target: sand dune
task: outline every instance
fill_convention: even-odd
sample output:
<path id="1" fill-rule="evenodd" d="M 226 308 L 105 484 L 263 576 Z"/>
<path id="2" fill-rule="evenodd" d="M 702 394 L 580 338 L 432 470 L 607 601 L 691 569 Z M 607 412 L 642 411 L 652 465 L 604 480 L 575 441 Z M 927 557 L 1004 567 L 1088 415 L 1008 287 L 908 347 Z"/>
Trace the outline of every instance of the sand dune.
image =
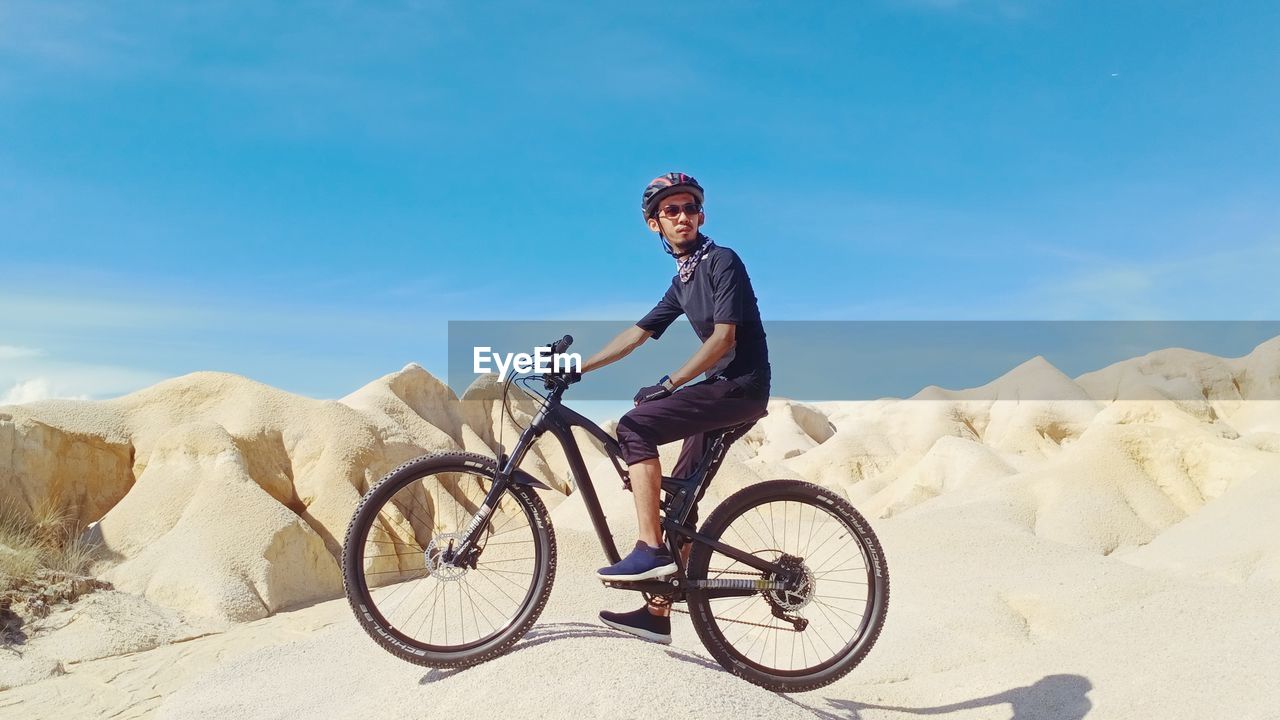
<path id="1" fill-rule="evenodd" d="M 481 380 L 460 398 L 416 364 L 378 379 L 337 402 L 305 399 L 229 374 L 197 372 L 109 402 L 55 401 L 0 408 L 0 498 L 29 509 L 46 500 L 66 504 L 93 526 L 106 551 L 92 571 L 115 585 L 33 625 L 22 655 L 0 654 L 0 716 L 57 717 L 357 716 L 376 708 L 404 712 L 475 710 L 508 716 L 640 716 L 669 711 L 674 700 L 688 716 L 973 717 L 1270 717 L 1280 698 L 1269 682 L 1280 669 L 1280 524 L 1280 337 L 1237 359 L 1168 349 L 1072 378 L 1036 357 L 978 389 L 926 388 L 912 398 L 806 404 L 775 398 L 768 416 L 735 446 L 706 504 L 760 479 L 795 476 L 840 490 L 868 516 L 883 539 L 894 583 L 894 601 L 881 642 L 856 672 L 828 689 L 788 699 L 739 682 L 711 663 L 682 619 L 670 651 L 610 634 L 593 622 L 598 607 L 625 607 L 635 600 L 604 590 L 589 576 L 603 559 L 558 447 L 546 440 L 525 466 L 557 490 L 544 493 L 561 539 L 562 569 L 545 621 L 508 656 L 460 673 L 431 672 L 399 662 L 363 638 L 340 597 L 339 543 L 359 495 L 388 470 L 425 452 L 459 449 L 492 454 L 500 434 L 510 444 L 520 428 L 502 415 L 497 386 Z M 581 437 L 598 489 L 622 545 L 634 528 L 631 506 L 599 448 Z M 641 693 L 636 672 L 680 686 L 670 698 Z M 511 398 L 517 423 L 526 424 L 537 408 L 524 396 Z M 661 449 L 665 468 L 674 464 L 675 445 Z"/>

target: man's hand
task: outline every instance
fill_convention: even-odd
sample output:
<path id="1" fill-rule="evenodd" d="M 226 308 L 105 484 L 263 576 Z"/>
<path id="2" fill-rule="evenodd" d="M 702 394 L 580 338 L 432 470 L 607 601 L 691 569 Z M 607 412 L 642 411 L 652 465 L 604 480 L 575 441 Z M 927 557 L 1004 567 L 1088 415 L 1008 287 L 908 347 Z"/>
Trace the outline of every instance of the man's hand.
<path id="1" fill-rule="evenodd" d="M 668 382 L 660 382 L 657 384 L 641 388 L 634 397 L 634 404 L 637 406 L 645 402 L 656 400 L 670 396 L 672 392 L 668 385 Z"/>
<path id="2" fill-rule="evenodd" d="M 581 380 L 583 373 L 576 371 L 569 371 L 565 372 L 557 372 L 549 373 L 544 376 L 544 385 L 548 390 L 552 389 L 555 384 L 560 384 L 567 388 L 568 386 Z"/>

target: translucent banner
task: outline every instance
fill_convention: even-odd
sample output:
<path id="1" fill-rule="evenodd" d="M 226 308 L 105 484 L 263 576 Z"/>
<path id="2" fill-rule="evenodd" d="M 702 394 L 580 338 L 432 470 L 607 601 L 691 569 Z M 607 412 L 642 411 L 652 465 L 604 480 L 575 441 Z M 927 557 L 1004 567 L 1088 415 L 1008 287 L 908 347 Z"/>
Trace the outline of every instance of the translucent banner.
<path id="1" fill-rule="evenodd" d="M 1280 400 L 1280 321 L 765 321 L 773 395 L 808 401 L 896 398 L 941 399 L 964 389 L 963 399 L 1073 400 L 1088 397 L 1105 400 L 1167 398 L 1175 400 L 1233 399 Z M 448 383 L 459 396 L 481 374 L 536 364 L 538 350 L 569 333 L 575 339 L 568 351 L 584 362 L 634 321 L 450 321 L 448 336 Z M 682 367 L 701 344 L 688 324 L 679 320 L 658 340 L 649 340 L 627 357 L 586 375 L 565 397 L 578 400 L 629 401 L 637 390 Z"/>

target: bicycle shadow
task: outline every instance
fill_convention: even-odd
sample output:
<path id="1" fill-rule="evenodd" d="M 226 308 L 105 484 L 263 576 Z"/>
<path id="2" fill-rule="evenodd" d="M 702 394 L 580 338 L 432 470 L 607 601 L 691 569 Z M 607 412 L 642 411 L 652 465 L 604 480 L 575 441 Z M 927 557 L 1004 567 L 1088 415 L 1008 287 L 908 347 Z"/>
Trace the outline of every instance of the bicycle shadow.
<path id="1" fill-rule="evenodd" d="M 665 652 L 674 659 L 701 666 L 702 667 L 722 672 L 726 672 L 723 666 L 717 663 L 702 657 L 672 649 L 669 649 Z"/>
<path id="2" fill-rule="evenodd" d="M 1010 720 L 1082 720 L 1093 707 L 1087 695 L 1094 686 L 1086 677 L 1072 674 L 1057 674 L 1044 677 L 1029 686 L 1016 687 L 995 694 L 960 702 L 930 707 L 912 707 L 881 705 L 842 699 L 826 699 L 827 704 L 836 712 L 808 706 L 790 697 L 786 698 L 824 720 L 862 720 L 861 711 L 867 709 L 890 710 L 919 715 L 934 715 L 1006 704 L 1012 706 Z"/>
<path id="3" fill-rule="evenodd" d="M 835 711 L 809 705 L 785 694 L 779 696 L 824 720 L 861 720 L 860 711 L 866 709 L 890 710 L 921 715 L 936 715 L 963 710 L 1006 704 L 1011 705 L 1012 715 L 1009 720 L 1082 720 L 1093 707 L 1086 694 L 1094 687 L 1087 677 L 1070 674 L 1056 674 L 1047 676 L 1028 686 L 1014 688 L 995 694 L 962 702 L 930 707 L 909 707 L 880 705 L 849 700 L 825 698 L 827 705 Z M 695 655 L 668 650 L 668 655 L 676 659 L 711 669 L 724 671 L 719 664 Z"/>
<path id="4" fill-rule="evenodd" d="M 625 638 L 625 636 L 617 632 L 584 622 L 562 622 L 536 625 L 514 646 L 501 656 L 506 657 L 530 648 L 546 643 L 558 640 L 587 637 Z M 460 668 L 456 669 L 434 669 L 425 674 L 419 682 L 420 685 L 425 685 L 455 676 L 471 668 Z"/>
<path id="5" fill-rule="evenodd" d="M 919 715 L 939 715 L 952 712 L 1009 704 L 1012 714 L 1008 720 L 1082 720 L 1093 707 L 1087 695 L 1093 686 L 1087 677 L 1071 674 L 1047 675 L 1031 685 L 1012 688 L 999 693 L 956 703 L 927 707 L 910 707 L 873 704 L 853 700 L 824 698 L 827 708 L 815 707 L 785 694 L 779 696 L 823 720 L 862 720 L 861 711 L 866 709 L 889 710 Z M 562 622 L 538 625 L 503 656 L 509 655 L 556 640 L 584 637 L 627 639 L 623 634 L 585 622 Z M 668 648 L 665 652 L 671 658 L 713 670 L 726 672 L 720 664 L 689 652 Z M 470 668 L 455 669 L 433 669 L 420 678 L 419 685 L 425 685 L 452 677 Z"/>

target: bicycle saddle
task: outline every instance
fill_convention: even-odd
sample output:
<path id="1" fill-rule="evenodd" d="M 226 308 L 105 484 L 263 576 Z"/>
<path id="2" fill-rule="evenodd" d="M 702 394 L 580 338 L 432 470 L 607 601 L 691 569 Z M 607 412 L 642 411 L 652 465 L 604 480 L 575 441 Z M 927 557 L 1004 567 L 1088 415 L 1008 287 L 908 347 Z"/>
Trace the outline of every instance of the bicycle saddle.
<path id="1" fill-rule="evenodd" d="M 726 442 L 732 442 L 739 438 L 751 429 L 757 422 L 768 414 L 767 409 L 762 409 L 758 414 L 751 417 L 738 423 L 714 430 L 708 432 L 707 437 L 709 442 L 721 437 L 728 438 Z"/>

